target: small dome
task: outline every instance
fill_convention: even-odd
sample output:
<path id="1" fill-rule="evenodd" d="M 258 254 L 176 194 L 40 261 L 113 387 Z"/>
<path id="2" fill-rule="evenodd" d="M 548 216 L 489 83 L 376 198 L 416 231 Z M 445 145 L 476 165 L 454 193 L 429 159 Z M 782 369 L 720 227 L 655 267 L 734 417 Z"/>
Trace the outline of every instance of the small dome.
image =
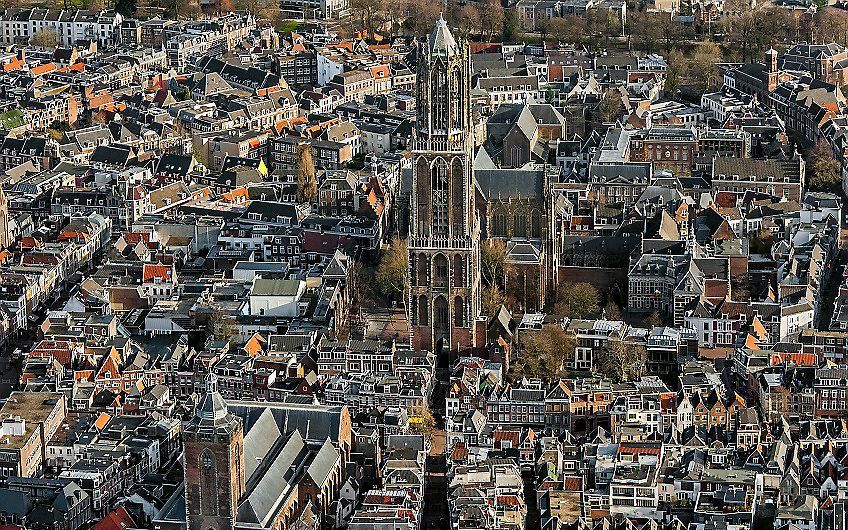
<path id="1" fill-rule="evenodd" d="M 225 402 L 223 398 L 217 390 L 217 376 L 211 372 L 207 377 L 205 387 L 205 391 L 198 402 L 195 408 L 194 413 L 196 420 L 204 421 L 211 421 L 215 424 L 228 417 L 229 413 Z"/>

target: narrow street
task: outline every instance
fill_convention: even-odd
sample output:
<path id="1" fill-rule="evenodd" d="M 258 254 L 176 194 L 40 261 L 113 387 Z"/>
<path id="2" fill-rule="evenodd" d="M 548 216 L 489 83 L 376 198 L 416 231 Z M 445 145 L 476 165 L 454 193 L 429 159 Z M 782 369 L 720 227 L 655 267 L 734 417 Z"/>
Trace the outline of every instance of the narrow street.
<path id="1" fill-rule="evenodd" d="M 426 463 L 424 504 L 421 527 L 425 529 L 439 530 L 449 527 L 449 518 L 447 498 L 447 466 L 445 453 L 435 454 L 431 451 Z"/>
<path id="2" fill-rule="evenodd" d="M 534 473 L 532 471 L 522 470 L 522 477 L 524 484 L 524 496 L 527 507 L 526 530 L 536 530 L 541 528 L 540 512 L 536 500 L 536 486 Z"/>
<path id="3" fill-rule="evenodd" d="M 829 329 L 831 319 L 835 311 L 835 303 L 844 274 L 845 267 L 848 256 L 848 252 L 844 247 L 837 250 L 830 275 L 822 290 L 822 296 L 823 296 L 820 314 L 821 316 L 817 324 L 817 329 L 821 330 L 825 330 Z"/>
<path id="4" fill-rule="evenodd" d="M 434 530 L 448 528 L 450 524 L 447 496 L 448 490 L 445 420 L 444 418 L 446 411 L 446 394 L 449 387 L 450 372 L 444 360 L 448 356 L 439 356 L 442 365 L 436 368 L 436 381 L 431 398 L 430 406 L 436 425 L 430 441 L 430 451 L 426 463 L 424 483 L 424 504 L 421 525 L 422 530 L 430 529 Z"/>

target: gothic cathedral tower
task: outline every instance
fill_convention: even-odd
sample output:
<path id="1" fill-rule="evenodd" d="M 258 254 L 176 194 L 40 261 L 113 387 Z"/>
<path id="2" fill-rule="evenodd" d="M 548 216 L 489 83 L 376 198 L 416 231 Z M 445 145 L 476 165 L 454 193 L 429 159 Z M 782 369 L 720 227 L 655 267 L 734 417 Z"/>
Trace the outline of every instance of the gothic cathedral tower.
<path id="1" fill-rule="evenodd" d="M 480 295 L 479 264 L 480 260 L 479 227 L 476 216 L 472 170 L 473 137 L 470 98 L 471 64 L 468 44 L 454 39 L 444 19 L 440 18 L 427 43 L 420 44 L 417 73 L 417 115 L 412 152 L 413 164 L 413 185 L 409 242 L 409 293 L 408 308 L 413 348 L 431 350 L 441 347 L 453 351 L 462 351 L 474 346 L 475 324 L 479 313 Z"/>
<path id="2" fill-rule="evenodd" d="M 223 398 L 217 391 L 216 375 L 210 374 L 207 379 L 205 392 L 196 405 L 193 418 L 183 430 L 184 455 L 185 495 L 187 518 L 187 530 L 232 530 L 237 513 L 238 502 L 245 489 L 242 420 L 229 412 Z"/>

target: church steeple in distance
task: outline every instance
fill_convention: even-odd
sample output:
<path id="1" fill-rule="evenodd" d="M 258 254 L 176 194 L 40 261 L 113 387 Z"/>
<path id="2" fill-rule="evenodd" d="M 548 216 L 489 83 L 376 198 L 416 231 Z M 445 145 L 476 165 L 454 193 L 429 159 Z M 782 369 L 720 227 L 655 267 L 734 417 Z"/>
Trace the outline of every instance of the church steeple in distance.
<path id="1" fill-rule="evenodd" d="M 444 18 L 440 17 L 426 41 L 419 44 L 417 74 L 417 115 L 413 145 L 413 188 L 411 209 L 409 249 L 409 294 L 408 307 L 413 347 L 417 349 L 462 351 L 474 346 L 474 326 L 479 313 L 479 230 L 475 209 L 472 164 L 473 134 L 471 107 L 471 63 L 468 43 L 453 36 Z"/>

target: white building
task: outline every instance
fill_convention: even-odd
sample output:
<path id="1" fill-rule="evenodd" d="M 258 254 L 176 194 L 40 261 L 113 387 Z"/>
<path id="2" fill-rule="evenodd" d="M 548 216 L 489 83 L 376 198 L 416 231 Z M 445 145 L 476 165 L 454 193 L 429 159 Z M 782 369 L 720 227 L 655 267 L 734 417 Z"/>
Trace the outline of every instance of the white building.
<path id="1" fill-rule="evenodd" d="M 120 41 L 120 31 L 123 20 L 121 15 L 113 11 L 67 10 L 58 10 L 37 8 L 28 10 L 7 10 L 0 14 L 0 42 L 5 45 L 17 43 L 27 43 L 34 34 L 43 30 L 55 33 L 60 46 L 71 47 L 78 41 L 95 41 L 101 47 L 113 47 Z"/>
<path id="2" fill-rule="evenodd" d="M 306 289 L 305 281 L 299 280 L 275 279 L 266 279 L 258 276 L 254 278 L 249 297 L 249 311 L 251 315 L 269 316 L 296 317 L 301 314 L 300 301 Z"/>

